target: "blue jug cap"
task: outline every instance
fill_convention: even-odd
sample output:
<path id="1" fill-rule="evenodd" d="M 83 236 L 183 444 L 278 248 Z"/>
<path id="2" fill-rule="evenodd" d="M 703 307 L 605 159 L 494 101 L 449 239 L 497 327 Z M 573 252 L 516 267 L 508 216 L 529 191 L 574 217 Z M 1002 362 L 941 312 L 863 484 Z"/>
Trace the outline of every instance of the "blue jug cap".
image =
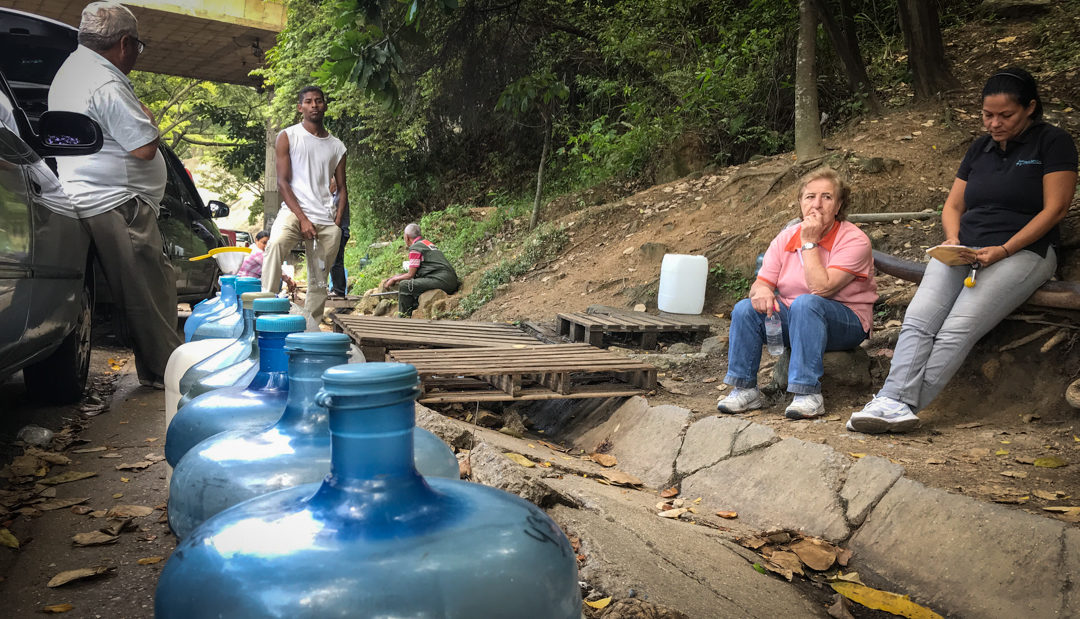
<path id="1" fill-rule="evenodd" d="M 305 332 L 303 333 L 293 333 L 287 336 L 285 343 L 285 350 L 291 352 L 302 352 L 344 354 L 348 352 L 351 341 L 348 335 L 341 333 L 315 332 Z"/>
<path id="2" fill-rule="evenodd" d="M 254 303 L 257 299 L 270 298 L 276 296 L 272 293 L 254 291 L 256 292 L 243 292 L 241 295 L 241 301 L 244 309 L 249 310 L 254 309 Z"/>
<path id="3" fill-rule="evenodd" d="M 228 283 L 231 284 L 236 282 L 237 276 L 230 274 L 222 274 L 218 279 L 220 284 L 224 284 Z"/>
<path id="4" fill-rule="evenodd" d="M 303 316 L 295 315 L 270 314 L 261 316 L 256 319 L 256 331 L 266 333 L 289 333 L 302 332 L 306 327 L 306 320 Z"/>
<path id="5" fill-rule="evenodd" d="M 366 396 L 418 388 L 419 382 L 415 366 L 409 364 L 389 362 L 369 362 L 334 366 L 323 372 L 323 391 L 332 396 Z"/>
<path id="6" fill-rule="evenodd" d="M 252 308 L 258 313 L 268 312 L 281 313 L 289 312 L 290 308 L 290 301 L 285 298 L 279 298 L 270 293 L 266 293 L 268 296 L 256 298 L 253 303 Z"/>
<path id="7" fill-rule="evenodd" d="M 256 292 L 261 290 L 261 282 L 258 278 L 242 277 L 237 277 L 235 284 L 235 288 L 238 294 L 242 294 L 248 292 Z"/>

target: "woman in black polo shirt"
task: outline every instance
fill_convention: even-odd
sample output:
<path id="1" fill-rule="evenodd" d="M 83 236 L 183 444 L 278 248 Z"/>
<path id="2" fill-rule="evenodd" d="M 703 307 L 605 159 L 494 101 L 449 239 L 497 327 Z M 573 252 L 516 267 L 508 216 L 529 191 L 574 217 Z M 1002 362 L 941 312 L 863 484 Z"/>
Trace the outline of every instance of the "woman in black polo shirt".
<path id="1" fill-rule="evenodd" d="M 948 383 L 976 342 L 1050 278 L 1056 270 L 1056 248 L 1059 238 L 1058 223 L 1065 217 L 1077 183 L 1077 149 L 1067 132 L 1041 121 L 1042 107 L 1033 77 L 1022 68 L 1009 67 L 992 75 L 983 88 L 982 117 L 987 134 L 976 140 L 965 155 L 943 209 L 942 222 L 946 244 L 968 246 L 965 261 L 979 264 L 976 286 L 964 286 L 971 266 L 950 266 L 931 258 L 921 283 L 907 310 L 887 380 L 875 398 L 848 420 L 848 430 L 871 433 L 908 431 L 920 425 L 916 412 L 928 405 Z"/>

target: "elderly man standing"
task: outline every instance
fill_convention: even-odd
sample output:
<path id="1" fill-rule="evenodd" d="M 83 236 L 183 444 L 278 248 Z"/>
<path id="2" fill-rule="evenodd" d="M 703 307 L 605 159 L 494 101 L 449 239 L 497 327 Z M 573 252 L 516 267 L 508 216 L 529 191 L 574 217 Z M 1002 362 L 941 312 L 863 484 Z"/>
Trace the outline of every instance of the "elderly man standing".
<path id="1" fill-rule="evenodd" d="M 280 288 L 282 260 L 301 238 L 305 241 L 308 267 L 308 285 L 304 312 L 317 322 L 322 320 L 328 292 L 328 273 L 337 252 L 341 234 L 340 224 L 348 207 L 346 180 L 346 148 L 340 140 L 329 133 L 323 124 L 327 106 L 324 94 L 317 86 L 306 86 L 299 92 L 297 108 L 301 115 L 301 122 L 287 128 L 278 135 L 275 147 L 278 188 L 283 198 L 282 209 L 272 226 L 269 243 L 265 251 L 262 278 L 262 290 L 277 293 Z M 330 186 L 332 177 L 337 186 L 337 201 L 331 193 Z"/>
<path id="2" fill-rule="evenodd" d="M 423 238 L 419 224 L 412 223 L 407 225 L 404 231 L 405 244 L 408 249 L 408 272 L 385 279 L 380 286 L 385 289 L 400 281 L 398 297 L 399 313 L 404 316 L 410 317 L 419 304 L 419 296 L 428 290 L 440 289 L 449 294 L 455 293 L 459 287 L 459 280 L 454 269 L 447 259 L 434 243 Z"/>
<path id="3" fill-rule="evenodd" d="M 49 96 L 49 109 L 84 113 L 101 124 L 105 140 L 99 153 L 87 156 L 57 158 L 59 176 L 90 236 L 115 303 L 120 307 L 132 340 L 138 376 L 141 384 L 161 388 L 168 356 L 182 341 L 177 331 L 175 274 L 166 254 L 156 219 L 167 180 L 164 158 L 158 150 L 159 134 L 153 114 L 139 101 L 127 76 L 146 45 L 139 40 L 136 17 L 118 2 L 91 2 L 82 12 L 77 49 L 68 57 L 56 75 Z"/>

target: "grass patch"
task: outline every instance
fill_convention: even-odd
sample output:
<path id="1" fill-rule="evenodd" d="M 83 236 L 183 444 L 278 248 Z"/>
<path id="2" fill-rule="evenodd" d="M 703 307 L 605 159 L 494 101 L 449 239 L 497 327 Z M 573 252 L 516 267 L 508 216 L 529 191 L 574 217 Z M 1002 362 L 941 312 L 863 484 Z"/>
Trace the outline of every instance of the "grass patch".
<path id="1" fill-rule="evenodd" d="M 557 257 L 569 241 L 569 237 L 563 230 L 547 223 L 537 228 L 534 232 L 527 236 L 522 243 L 523 249 L 518 255 L 510 259 L 505 259 L 483 273 L 473 290 L 461 300 L 455 313 L 456 317 L 467 317 L 495 297 L 499 286 L 510 282 L 512 278 L 526 273 L 537 264 Z"/>
<path id="2" fill-rule="evenodd" d="M 716 264 L 709 269 L 710 283 L 721 291 L 722 296 L 728 301 L 735 302 L 746 297 L 754 280 L 736 269 L 726 268 L 720 264 Z"/>

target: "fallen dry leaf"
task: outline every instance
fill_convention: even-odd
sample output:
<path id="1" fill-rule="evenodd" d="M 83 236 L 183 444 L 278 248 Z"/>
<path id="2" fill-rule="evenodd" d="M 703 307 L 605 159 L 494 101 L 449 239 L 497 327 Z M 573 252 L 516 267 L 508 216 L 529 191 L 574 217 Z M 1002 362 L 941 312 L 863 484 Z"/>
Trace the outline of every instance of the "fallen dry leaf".
<path id="1" fill-rule="evenodd" d="M 141 558 L 137 560 L 137 564 L 142 565 L 149 565 L 158 563 L 163 560 L 163 556 L 151 556 L 149 557 Z"/>
<path id="2" fill-rule="evenodd" d="M 1056 456 L 1046 456 L 1044 457 L 1036 458 L 1033 463 L 1035 467 L 1048 468 L 1057 468 L 1065 466 L 1069 463 L 1065 460 Z"/>
<path id="3" fill-rule="evenodd" d="M 144 440 L 147 442 L 154 442 L 158 440 L 158 437 L 151 437 Z"/>
<path id="4" fill-rule="evenodd" d="M 530 467 L 535 467 L 535 463 L 526 457 L 522 455 L 517 453 L 510 452 L 503 455 L 521 466 L 532 468 Z"/>
<path id="5" fill-rule="evenodd" d="M 589 456 L 591 460 L 605 467 L 614 467 L 617 463 L 616 457 L 610 454 L 593 453 Z"/>
<path id="6" fill-rule="evenodd" d="M 63 571 L 54 576 L 47 584 L 47 587 L 54 588 L 74 581 L 97 577 L 107 574 L 115 570 L 115 568 L 106 566 L 96 566 L 94 567 Z"/>
<path id="7" fill-rule="evenodd" d="M 836 555 L 836 560 L 839 565 L 843 567 L 847 566 L 853 554 L 851 550 L 847 549 L 839 548 L 838 547 Z"/>
<path id="8" fill-rule="evenodd" d="M 849 452 L 848 456 L 849 455 L 854 458 L 859 459 L 863 458 L 868 454 L 864 453 L 857 453 Z"/>
<path id="9" fill-rule="evenodd" d="M 130 478 L 124 477 L 120 477 L 120 481 L 123 483 L 128 483 L 130 482 Z"/>
<path id="10" fill-rule="evenodd" d="M 1025 472 L 1008 470 L 1000 472 L 1000 475 L 1013 478 L 1018 478 L 1022 479 L 1028 477 L 1028 473 Z"/>
<path id="11" fill-rule="evenodd" d="M 63 465 L 67 465 L 71 464 L 71 459 L 65 455 L 53 452 L 50 452 L 34 448 L 31 448 L 26 451 L 26 454 L 34 456 L 52 464 Z"/>
<path id="12" fill-rule="evenodd" d="M 147 460 L 151 462 L 157 462 L 165 460 L 165 456 L 158 454 L 151 454 L 153 453 L 144 455 L 144 460 Z"/>
<path id="13" fill-rule="evenodd" d="M 680 517 L 681 515 L 690 511 L 688 508 L 675 508 L 659 512 L 659 516 L 663 518 L 676 519 Z"/>
<path id="14" fill-rule="evenodd" d="M 121 454 L 114 452 L 108 452 L 98 457 L 103 458 L 121 458 L 122 456 Z"/>
<path id="15" fill-rule="evenodd" d="M 768 541 L 760 537 L 743 538 L 736 539 L 737 543 L 745 547 L 756 550 L 766 545 Z"/>
<path id="16" fill-rule="evenodd" d="M 996 457 L 997 456 L 1002 456 L 1009 455 L 1009 450 L 1004 449 L 1000 449 L 995 452 Z"/>
<path id="17" fill-rule="evenodd" d="M 736 511 L 728 511 L 722 510 L 716 512 L 716 515 L 722 518 L 727 519 L 735 519 L 739 516 Z"/>
<path id="18" fill-rule="evenodd" d="M 802 563 L 799 558 L 795 553 L 786 551 L 778 551 L 769 556 L 768 561 L 791 573 L 796 574 L 803 575 Z"/>
<path id="19" fill-rule="evenodd" d="M 936 457 L 931 457 L 925 460 L 925 464 L 938 465 L 947 464 L 947 459 L 939 457 L 934 456 Z"/>
<path id="20" fill-rule="evenodd" d="M 1080 522 L 1080 506 L 1051 506 L 1049 507 L 1044 507 L 1043 510 L 1057 514 L 1056 517 L 1064 521 L 1074 523 Z"/>
<path id="21" fill-rule="evenodd" d="M 87 506 L 83 505 L 76 505 L 71 508 L 71 512 L 77 515 L 85 515 L 90 513 L 95 510 Z"/>
<path id="22" fill-rule="evenodd" d="M 62 474 L 40 480 L 39 483 L 46 485 L 56 485 L 80 480 L 96 476 L 97 472 L 87 472 L 69 471 Z"/>
<path id="23" fill-rule="evenodd" d="M 1034 464 L 1035 459 L 1031 457 L 1019 456 L 1014 457 L 1014 461 L 1021 464 L 1026 464 L 1030 465 Z"/>
<path id="24" fill-rule="evenodd" d="M 59 614 L 67 612 L 75 608 L 71 603 L 64 603 L 60 604 L 47 605 L 41 608 L 41 612 L 51 614 Z"/>
<path id="25" fill-rule="evenodd" d="M 861 584 L 850 582 L 831 582 L 830 584 L 836 592 L 868 608 L 880 610 L 912 619 L 943 619 L 940 615 L 929 609 L 910 601 L 909 596 L 874 589 Z"/>
<path id="26" fill-rule="evenodd" d="M 0 530 L 0 545 L 2 545 L 14 549 L 19 549 L 20 545 L 18 540 L 10 530 L 4 528 Z"/>
<path id="27" fill-rule="evenodd" d="M 79 498 L 54 499 L 50 501 L 46 501 L 35 505 L 34 507 L 43 511 L 48 511 L 65 508 L 80 504 L 88 501 L 90 497 L 83 497 Z"/>
<path id="28" fill-rule="evenodd" d="M 117 470 L 141 470 L 151 466 L 153 462 L 146 460 L 132 463 L 122 463 L 113 467 Z"/>
<path id="29" fill-rule="evenodd" d="M 836 548 L 824 541 L 809 538 L 805 538 L 790 546 L 790 548 L 806 566 L 816 571 L 825 571 L 832 567 L 836 559 Z"/>
<path id="30" fill-rule="evenodd" d="M 77 454 L 83 454 L 100 452 L 108 450 L 106 446 L 96 446 L 95 447 L 81 448 L 73 450 L 72 449 L 72 453 Z"/>
<path id="31" fill-rule="evenodd" d="M 152 508 L 146 506 L 136 505 L 115 505 L 107 510 L 105 515 L 109 518 L 116 519 L 123 519 L 135 517 L 141 517 L 149 515 L 153 512 Z"/>
<path id="32" fill-rule="evenodd" d="M 967 422 L 969 423 L 959 424 L 953 427 L 960 429 L 970 429 L 980 427 L 984 424 L 981 422 Z"/>
<path id="33" fill-rule="evenodd" d="M 837 593 L 835 596 L 834 602 L 827 610 L 828 615 L 834 619 L 854 619 L 849 610 L 851 602 L 841 594 Z"/>
<path id="34" fill-rule="evenodd" d="M 1035 490 L 1031 493 L 1041 499 L 1053 501 L 1068 498 L 1068 495 L 1060 491 L 1051 491 Z"/>
<path id="35" fill-rule="evenodd" d="M 614 485 L 623 486 L 641 486 L 645 483 L 635 476 L 618 470 L 607 470 L 601 472 L 601 476 Z"/>
<path id="36" fill-rule="evenodd" d="M 79 533 L 73 536 L 72 540 L 74 545 L 82 547 L 109 544 L 117 542 L 120 538 L 115 535 L 111 535 L 101 531 L 95 531 L 86 533 Z"/>
<path id="37" fill-rule="evenodd" d="M 585 604 L 593 608 L 598 609 L 602 609 L 607 607 L 611 603 L 612 599 L 611 597 L 607 597 L 598 600 L 592 601 L 585 601 Z"/>
<path id="38" fill-rule="evenodd" d="M 659 495 L 662 498 L 671 498 L 676 497 L 679 493 L 679 489 L 675 487 L 671 487 L 661 491 Z"/>
<path id="39" fill-rule="evenodd" d="M 1023 496 L 999 495 L 991 496 L 991 500 L 996 503 L 1007 504 L 1025 504 L 1030 500 L 1030 496 L 1025 495 Z"/>

